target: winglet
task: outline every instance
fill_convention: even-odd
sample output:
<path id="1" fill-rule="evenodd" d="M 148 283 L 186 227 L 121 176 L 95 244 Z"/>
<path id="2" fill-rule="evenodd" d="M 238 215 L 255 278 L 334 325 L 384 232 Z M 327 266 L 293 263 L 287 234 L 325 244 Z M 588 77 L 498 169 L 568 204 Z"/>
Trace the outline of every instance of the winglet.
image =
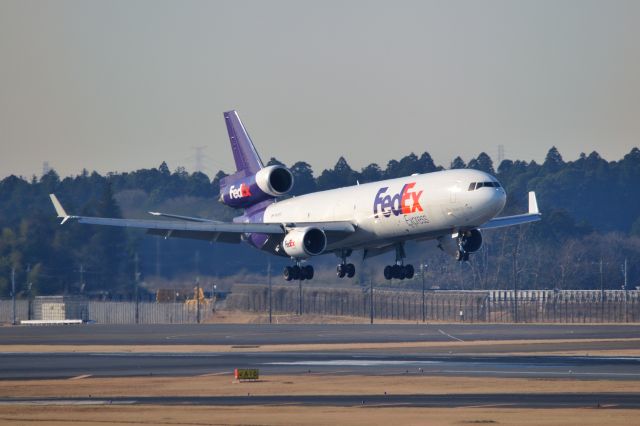
<path id="1" fill-rule="evenodd" d="M 57 215 L 58 218 L 62 218 L 62 220 L 61 224 L 63 224 L 69 219 L 73 216 L 69 216 L 64 209 L 62 205 L 55 195 L 56 194 L 49 194 L 54 207 L 56 211 Z"/>
<path id="2" fill-rule="evenodd" d="M 528 193 L 529 199 L 529 214 L 540 214 L 538 207 L 535 191 L 532 191 Z"/>

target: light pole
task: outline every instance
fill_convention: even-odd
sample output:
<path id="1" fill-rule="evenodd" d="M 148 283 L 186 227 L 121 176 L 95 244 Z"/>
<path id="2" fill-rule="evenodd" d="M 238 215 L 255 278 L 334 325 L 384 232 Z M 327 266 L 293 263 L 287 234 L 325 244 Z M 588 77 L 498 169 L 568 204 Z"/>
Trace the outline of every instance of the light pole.
<path id="1" fill-rule="evenodd" d="M 602 256 L 599 263 L 600 283 L 600 293 L 601 291 L 600 298 L 601 322 L 604 322 L 604 307 L 605 295 L 604 291 L 603 270 L 603 261 Z"/>
<path id="2" fill-rule="evenodd" d="M 424 323 L 426 320 L 426 314 L 425 293 L 425 271 L 427 267 L 426 263 L 422 264 L 421 265 L 422 287 L 422 322 Z"/>
<path id="3" fill-rule="evenodd" d="M 135 309 L 135 323 L 139 325 L 139 280 L 140 276 L 138 263 L 139 261 L 138 253 L 136 251 L 134 259 L 134 267 L 135 265 L 134 274 L 134 282 L 135 288 L 134 286 Z M 81 271 L 83 270 L 81 264 Z"/>
<path id="4" fill-rule="evenodd" d="M 12 293 L 11 291 L 12 299 L 12 325 L 16 325 L 17 324 L 16 319 L 16 299 L 15 278 L 15 266 L 14 268 L 13 266 L 11 275 L 12 287 Z"/>
<path id="5" fill-rule="evenodd" d="M 374 310 L 373 301 L 374 303 L 373 294 L 373 282 L 371 278 L 370 279 L 370 324 L 373 324 L 374 320 Z"/>
<path id="6" fill-rule="evenodd" d="M 200 321 L 200 285 L 199 276 L 197 276 L 196 279 L 196 298 L 197 318 L 197 322 L 199 325 Z"/>
<path id="7" fill-rule="evenodd" d="M 269 256 L 268 261 L 268 266 L 267 270 L 268 274 L 268 286 L 269 308 L 269 324 L 273 323 L 272 322 L 272 290 L 271 269 L 271 260 Z"/>

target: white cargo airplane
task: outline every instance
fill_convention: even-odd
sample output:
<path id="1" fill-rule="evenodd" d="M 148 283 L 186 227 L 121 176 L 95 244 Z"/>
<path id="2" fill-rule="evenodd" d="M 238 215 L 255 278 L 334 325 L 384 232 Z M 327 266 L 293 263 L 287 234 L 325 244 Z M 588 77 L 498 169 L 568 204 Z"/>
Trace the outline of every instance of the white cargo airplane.
<path id="1" fill-rule="evenodd" d="M 287 280 L 312 278 L 315 272 L 310 264 L 301 266 L 302 261 L 326 253 L 333 253 L 342 259 L 336 270 L 339 277 L 354 277 L 355 265 L 346 261 L 354 250 L 363 250 L 363 259 L 395 250 L 395 263 L 384 268 L 385 279 L 413 278 L 414 266 L 405 263 L 404 243 L 409 240 L 423 241 L 437 239 L 439 248 L 459 261 L 468 261 L 470 253 L 478 251 L 482 244 L 481 230 L 510 226 L 537 221 L 540 217 L 534 192 L 529 192 L 529 212 L 524 214 L 496 218 L 506 203 L 506 193 L 495 177 L 481 171 L 466 169 L 448 170 L 317 192 L 279 201 L 275 199 L 287 194 L 293 187 L 293 174 L 283 166 L 264 166 L 236 111 L 224 112 L 237 171 L 220 182 L 220 201 L 228 206 L 244 209 L 244 213 L 230 222 L 154 212 L 149 212 L 155 216 L 162 216 L 175 220 L 144 220 L 75 216 L 67 214 L 54 194 L 49 195 L 62 224 L 72 219 L 84 224 L 105 225 L 146 229 L 148 233 L 165 237 L 191 238 L 216 242 L 237 243 L 244 241 L 257 248 L 273 254 L 291 258 L 294 265 L 285 267 L 284 276 Z"/>

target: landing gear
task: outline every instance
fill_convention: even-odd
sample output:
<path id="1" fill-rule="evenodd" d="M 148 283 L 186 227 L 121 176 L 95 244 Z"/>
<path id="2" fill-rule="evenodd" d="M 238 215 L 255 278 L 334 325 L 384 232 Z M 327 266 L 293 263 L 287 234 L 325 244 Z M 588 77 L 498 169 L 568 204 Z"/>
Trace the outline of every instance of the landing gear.
<path id="1" fill-rule="evenodd" d="M 341 259 L 341 263 L 337 265 L 336 272 L 338 277 L 341 278 L 347 277 L 350 278 L 354 277 L 355 273 L 355 265 L 351 263 L 347 263 L 347 257 L 353 252 L 350 250 L 342 250 L 340 254 Z"/>
<path id="2" fill-rule="evenodd" d="M 300 266 L 298 262 L 293 266 L 288 266 L 284 268 L 283 274 L 284 278 L 288 281 L 295 280 L 311 280 L 314 275 L 314 271 L 313 266 L 310 265 Z"/>
<path id="3" fill-rule="evenodd" d="M 413 278 L 415 271 L 413 265 L 409 264 L 405 265 L 403 260 L 406 256 L 405 254 L 403 245 L 399 244 L 396 248 L 396 261 L 394 265 L 387 265 L 384 269 L 384 275 L 385 279 L 389 280 L 394 279 L 400 279 L 400 280 Z"/>
<path id="4" fill-rule="evenodd" d="M 346 276 L 351 279 L 355 274 L 355 265 L 351 263 L 342 263 L 337 266 L 336 271 L 337 271 L 337 275 L 340 279 Z"/>
<path id="5" fill-rule="evenodd" d="M 469 261 L 469 259 L 470 253 L 467 252 L 461 249 L 456 252 L 456 254 L 455 259 L 460 262 L 464 262 Z"/>
<path id="6" fill-rule="evenodd" d="M 413 265 L 409 264 L 405 265 L 401 264 L 396 264 L 394 265 L 387 265 L 384 269 L 384 273 L 385 279 L 389 280 L 394 279 L 400 279 L 400 280 L 413 278 L 415 271 Z"/>

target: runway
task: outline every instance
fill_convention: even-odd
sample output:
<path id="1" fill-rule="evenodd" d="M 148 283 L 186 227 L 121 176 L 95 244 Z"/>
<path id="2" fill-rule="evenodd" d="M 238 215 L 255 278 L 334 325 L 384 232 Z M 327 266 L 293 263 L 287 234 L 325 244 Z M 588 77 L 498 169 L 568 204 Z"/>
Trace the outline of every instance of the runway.
<path id="1" fill-rule="evenodd" d="M 330 343 L 413 342 L 479 341 L 483 340 L 564 339 L 613 339 L 640 338 L 640 328 L 636 325 L 551 324 L 547 325 L 533 324 L 362 324 L 301 325 L 249 324 L 125 325 L 109 325 L 89 324 L 80 326 L 12 327 L 0 327 L 0 341 L 3 345 L 16 344 L 95 345 L 205 345 L 210 344 L 243 345 Z"/>
<path id="2" fill-rule="evenodd" d="M 0 379 L 36 379 L 69 378 L 81 376 L 116 377 L 123 376 L 195 376 L 213 374 L 231 374 L 235 368 L 258 368 L 262 374 L 309 374 L 396 375 L 423 375 L 493 377 L 555 378 L 622 380 L 640 380 L 640 358 L 630 357 L 514 356 L 405 356 L 374 352 L 362 353 L 341 352 L 337 353 L 265 353 L 250 353 L 174 354 L 140 353 L 136 354 L 118 353 L 33 353 L 0 354 Z"/>
<path id="3" fill-rule="evenodd" d="M 117 398 L 0 398 L 0 405 L 10 404 L 31 405 L 160 405 L 253 406 L 283 406 L 287 405 L 310 406 L 338 406 L 351 407 L 355 406 L 376 407 L 422 407 L 455 408 L 463 407 L 504 408 L 629 408 L 640 409 L 640 399 L 636 393 L 597 393 L 588 395 L 569 393 L 550 393 L 548 394 L 495 394 L 389 395 L 289 395 L 232 397 L 226 396 L 153 397 Z"/>
<path id="4" fill-rule="evenodd" d="M 108 326 L 0 327 L 0 389 L 4 381 L 9 386 L 0 404 L 56 405 L 117 404 L 242 406 L 247 405 L 358 406 L 383 407 L 532 407 L 548 408 L 593 407 L 640 408 L 640 393 L 635 383 L 640 381 L 640 356 L 588 355 L 589 350 L 617 349 L 636 352 L 640 346 L 638 326 L 624 325 L 512 325 L 470 324 L 408 324 L 400 325 L 138 325 Z M 339 387 L 329 394 L 290 394 L 284 384 L 275 395 L 229 396 L 213 392 L 194 396 L 167 393 L 153 396 L 126 392 L 112 397 L 88 398 L 58 396 L 57 388 L 51 393 L 15 398 L 9 389 L 11 381 L 36 382 L 41 379 L 121 378 L 128 381 L 137 378 L 189 378 L 219 376 L 230 382 L 234 368 L 258 368 L 262 377 L 290 377 L 295 381 L 310 375 L 329 383 L 339 377 L 354 381 L 373 376 L 373 383 L 388 380 L 402 382 L 403 377 L 424 377 L 424 386 L 438 377 L 490 383 L 508 378 L 558 383 L 552 392 L 527 392 L 507 393 L 500 387 L 489 393 L 466 393 L 442 394 L 440 390 L 421 393 L 422 385 L 400 395 L 367 393 L 368 388 L 342 395 Z M 568 393 L 562 384 L 577 381 L 609 383 L 591 392 L 584 392 L 577 386 L 577 393 Z M 579 356 L 548 353 L 554 351 L 579 351 Z M 356 347 L 345 344 L 385 344 L 377 347 Z M 62 352 L 36 349 L 57 346 L 64 348 Z M 323 344 L 322 349 L 311 350 L 303 345 Z M 275 346 L 286 345 L 284 350 L 266 350 Z M 94 351 L 89 345 L 96 345 L 107 349 Z M 25 349 L 7 351 L 11 345 Z M 197 345 L 204 345 L 205 349 L 193 350 Z M 100 382 L 92 382 L 97 389 L 101 388 Z"/>

